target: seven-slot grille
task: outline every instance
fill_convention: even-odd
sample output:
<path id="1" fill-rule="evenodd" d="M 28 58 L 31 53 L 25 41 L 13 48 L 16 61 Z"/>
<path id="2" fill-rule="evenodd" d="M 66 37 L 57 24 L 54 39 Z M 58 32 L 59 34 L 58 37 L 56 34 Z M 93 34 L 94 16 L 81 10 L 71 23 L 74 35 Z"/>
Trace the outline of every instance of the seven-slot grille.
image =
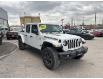
<path id="1" fill-rule="evenodd" d="M 73 40 L 68 40 L 68 49 L 79 47 L 80 47 L 81 41 L 80 43 L 80 39 L 71 39 Z"/>

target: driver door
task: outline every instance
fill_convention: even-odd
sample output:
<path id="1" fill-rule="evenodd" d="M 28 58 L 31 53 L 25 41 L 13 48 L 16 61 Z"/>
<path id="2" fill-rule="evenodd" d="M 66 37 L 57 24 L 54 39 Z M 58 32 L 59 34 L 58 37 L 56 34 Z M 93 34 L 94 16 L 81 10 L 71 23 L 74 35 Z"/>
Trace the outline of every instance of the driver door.
<path id="1" fill-rule="evenodd" d="M 35 24 L 34 26 L 34 23 L 31 27 L 31 28 L 30 41 L 32 46 L 36 48 L 40 48 L 39 42 L 40 44 L 40 38 L 37 25 Z"/>

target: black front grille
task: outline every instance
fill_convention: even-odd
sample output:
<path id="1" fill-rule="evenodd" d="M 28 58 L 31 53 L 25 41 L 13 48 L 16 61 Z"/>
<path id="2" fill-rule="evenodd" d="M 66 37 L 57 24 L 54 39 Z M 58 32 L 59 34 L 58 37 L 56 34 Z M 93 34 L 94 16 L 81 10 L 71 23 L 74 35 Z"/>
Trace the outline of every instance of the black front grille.
<path id="1" fill-rule="evenodd" d="M 80 39 L 71 39 L 73 40 L 68 40 L 68 49 L 79 47 L 81 43 L 79 40 Z"/>

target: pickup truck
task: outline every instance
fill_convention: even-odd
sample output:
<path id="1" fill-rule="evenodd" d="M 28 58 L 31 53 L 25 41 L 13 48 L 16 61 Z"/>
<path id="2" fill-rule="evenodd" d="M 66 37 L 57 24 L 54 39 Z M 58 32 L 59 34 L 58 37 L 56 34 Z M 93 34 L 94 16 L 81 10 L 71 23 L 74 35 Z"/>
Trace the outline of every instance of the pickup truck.
<path id="1" fill-rule="evenodd" d="M 19 49 L 23 50 L 27 47 L 26 45 L 36 48 L 40 50 L 41 50 L 42 57 L 44 65 L 49 69 L 52 70 L 58 68 L 60 64 L 60 59 L 81 59 L 87 51 L 88 49 L 89 48 L 83 45 L 83 44 L 87 42 L 82 38 L 78 36 L 68 34 L 64 34 L 61 27 L 57 24 L 41 23 L 29 23 L 25 25 L 25 31 L 23 32 L 19 32 L 18 37 L 18 43 Z"/>
<path id="2" fill-rule="evenodd" d="M 22 31 L 22 27 L 20 26 L 11 26 L 13 27 L 9 27 L 9 31 L 7 31 L 6 36 L 7 40 L 10 40 L 12 38 L 16 38 L 17 40 L 18 36 L 18 32 Z"/>

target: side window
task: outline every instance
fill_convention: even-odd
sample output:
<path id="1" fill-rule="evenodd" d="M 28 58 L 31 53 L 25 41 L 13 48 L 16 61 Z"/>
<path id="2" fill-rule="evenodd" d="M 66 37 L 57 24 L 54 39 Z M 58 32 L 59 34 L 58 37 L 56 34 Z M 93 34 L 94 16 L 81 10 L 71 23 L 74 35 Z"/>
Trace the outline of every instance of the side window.
<path id="1" fill-rule="evenodd" d="M 30 33 L 30 25 L 26 25 L 26 32 L 29 33 Z"/>
<path id="2" fill-rule="evenodd" d="M 38 32 L 38 30 L 37 25 L 32 25 L 32 28 L 31 33 L 37 34 Z"/>

